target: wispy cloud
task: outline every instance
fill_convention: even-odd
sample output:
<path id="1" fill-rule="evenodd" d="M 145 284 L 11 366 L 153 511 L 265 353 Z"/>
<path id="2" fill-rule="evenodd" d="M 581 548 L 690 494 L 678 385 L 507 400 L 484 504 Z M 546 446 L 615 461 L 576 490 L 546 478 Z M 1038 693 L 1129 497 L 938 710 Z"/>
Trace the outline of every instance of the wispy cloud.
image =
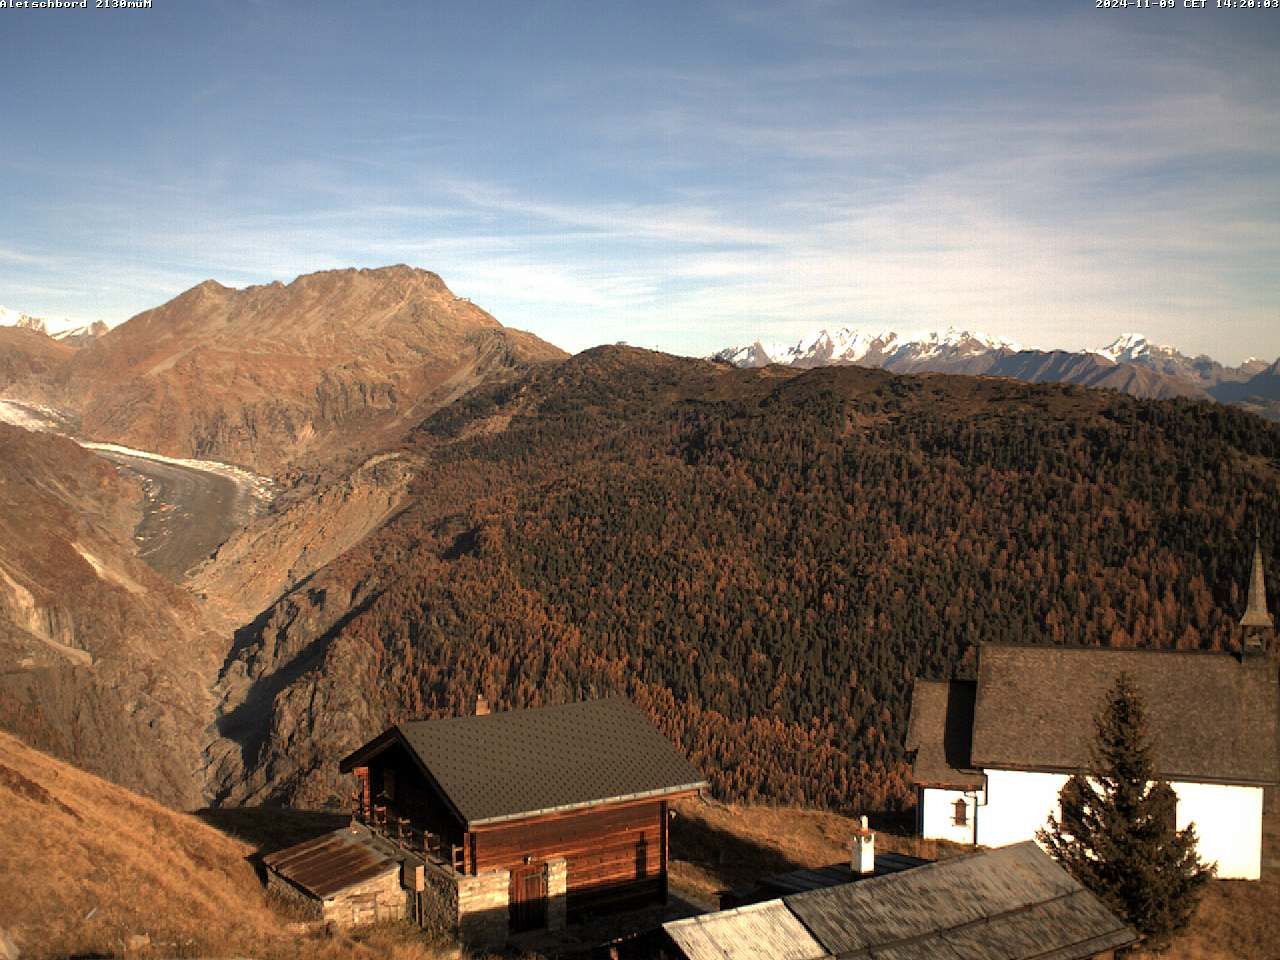
<path id="1" fill-rule="evenodd" d="M 1264 37 L 1193 12 L 1126 20 L 1026 7 L 919 5 L 906 9 L 805 0 L 783 4 L 721 4 L 684 11 L 679 37 L 613 10 L 575 22 L 552 7 L 526 25 L 532 38 L 498 37 L 472 14 L 434 24 L 430 48 L 418 50 L 393 17 L 352 26 L 378 59 L 317 70 L 314 53 L 352 47 L 334 18 L 271 47 L 282 20 L 263 11 L 251 31 L 228 27 L 226 36 L 279 58 L 268 70 L 247 54 L 234 74 L 211 62 L 158 95 L 151 126 L 121 115 L 81 151 L 45 149 L 44 138 L 64 134 L 53 108 L 34 115 L 2 162 L 14 176 L 0 183 L 0 299 L 30 309 L 122 319 L 208 276 L 245 283 L 287 278 L 314 269 L 404 261 L 431 268 L 503 320 L 573 349 L 618 339 L 695 354 L 756 337 L 787 338 L 816 326 L 851 323 L 976 326 L 1035 345 L 1082 346 L 1130 327 L 1229 359 L 1280 352 L 1274 265 L 1280 258 L 1280 67 Z M 500 43 L 484 73 L 473 70 L 477 37 Z M 260 104 L 244 94 L 258 86 L 272 91 Z"/>

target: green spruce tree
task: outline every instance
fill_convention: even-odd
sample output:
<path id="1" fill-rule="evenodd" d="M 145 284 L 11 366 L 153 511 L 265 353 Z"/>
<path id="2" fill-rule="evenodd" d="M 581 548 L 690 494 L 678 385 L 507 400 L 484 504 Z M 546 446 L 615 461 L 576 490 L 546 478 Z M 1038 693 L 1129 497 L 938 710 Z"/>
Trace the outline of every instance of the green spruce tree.
<path id="1" fill-rule="evenodd" d="M 1145 708 L 1130 676 L 1121 673 L 1108 695 L 1106 706 L 1096 719 L 1096 739 L 1092 749 L 1092 768 L 1088 777 L 1078 774 L 1069 779 L 1060 793 L 1061 819 L 1050 815 L 1046 828 L 1037 831 L 1037 839 L 1068 872 L 1099 897 L 1143 935 L 1148 948 L 1161 949 L 1191 921 L 1204 887 L 1216 869 L 1199 861 L 1194 825 L 1176 830 L 1176 796 L 1167 782 L 1155 779 Z"/>

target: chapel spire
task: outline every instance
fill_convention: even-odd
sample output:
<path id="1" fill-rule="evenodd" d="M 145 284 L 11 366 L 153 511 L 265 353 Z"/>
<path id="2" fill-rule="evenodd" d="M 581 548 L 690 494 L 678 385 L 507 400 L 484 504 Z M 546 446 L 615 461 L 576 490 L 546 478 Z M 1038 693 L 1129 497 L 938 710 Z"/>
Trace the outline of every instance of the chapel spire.
<path id="1" fill-rule="evenodd" d="M 1266 589 L 1260 535 L 1255 531 L 1255 547 L 1248 590 L 1247 608 L 1240 622 L 1244 632 L 1244 652 L 1249 653 L 1266 652 L 1268 645 L 1268 635 L 1275 627 L 1267 606 Z"/>

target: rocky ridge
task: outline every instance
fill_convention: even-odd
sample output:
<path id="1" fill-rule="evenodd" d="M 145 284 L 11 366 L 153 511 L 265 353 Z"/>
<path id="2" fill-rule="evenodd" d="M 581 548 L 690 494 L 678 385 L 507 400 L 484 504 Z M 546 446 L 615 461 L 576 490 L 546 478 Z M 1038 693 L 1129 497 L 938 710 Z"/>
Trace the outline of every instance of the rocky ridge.
<path id="1" fill-rule="evenodd" d="M 1059 382 L 1116 390 L 1141 398 L 1199 397 L 1241 405 L 1272 419 L 1280 419 L 1280 404 L 1267 400 L 1265 380 L 1254 380 L 1266 372 L 1267 363 L 1253 358 L 1233 369 L 1204 356 L 1190 357 L 1171 346 L 1155 344 L 1140 334 L 1123 334 L 1105 347 L 1081 351 L 1025 349 L 1009 340 L 953 328 L 903 336 L 894 331 L 848 328 L 829 333 L 824 330 L 791 344 L 755 344 L 718 351 L 712 358 L 750 369 L 773 364 L 803 368 L 831 365 L 854 365 L 883 368 L 898 373 L 934 372 L 1008 377 L 1033 382 Z"/>

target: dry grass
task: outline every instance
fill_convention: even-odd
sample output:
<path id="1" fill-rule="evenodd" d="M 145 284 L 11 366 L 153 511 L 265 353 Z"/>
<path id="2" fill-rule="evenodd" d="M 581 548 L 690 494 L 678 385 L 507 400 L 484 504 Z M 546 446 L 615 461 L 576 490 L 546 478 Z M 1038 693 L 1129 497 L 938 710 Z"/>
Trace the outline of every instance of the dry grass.
<path id="1" fill-rule="evenodd" d="M 407 924 L 378 925 L 352 935 L 329 936 L 271 907 L 250 861 L 254 846 L 30 748 L 13 737 L 0 732 L 0 920 L 26 958 L 123 955 L 132 937 L 145 935 L 149 942 L 134 955 L 168 957 L 250 955 L 268 960 L 344 960 L 356 957 L 431 960 L 457 955 L 456 946 L 432 941 Z"/>
<path id="2" fill-rule="evenodd" d="M 772 874 L 848 862 L 852 837 L 859 824 L 855 819 L 830 812 L 786 806 L 726 804 L 713 801 L 687 800 L 676 804 L 677 817 L 672 825 L 670 875 L 672 892 L 700 906 L 715 907 L 721 892 Z M 878 852 L 896 852 L 938 860 L 963 849 L 947 842 L 923 841 L 911 835 L 911 820 L 873 819 Z"/>
<path id="3" fill-rule="evenodd" d="M 1264 864 L 1271 863 L 1270 869 L 1264 866 L 1264 878 L 1261 882 L 1217 881 L 1211 883 L 1192 927 L 1162 956 L 1162 960 L 1280 960 L 1280 865 L 1280 804 L 1271 801 L 1264 822 Z"/>

